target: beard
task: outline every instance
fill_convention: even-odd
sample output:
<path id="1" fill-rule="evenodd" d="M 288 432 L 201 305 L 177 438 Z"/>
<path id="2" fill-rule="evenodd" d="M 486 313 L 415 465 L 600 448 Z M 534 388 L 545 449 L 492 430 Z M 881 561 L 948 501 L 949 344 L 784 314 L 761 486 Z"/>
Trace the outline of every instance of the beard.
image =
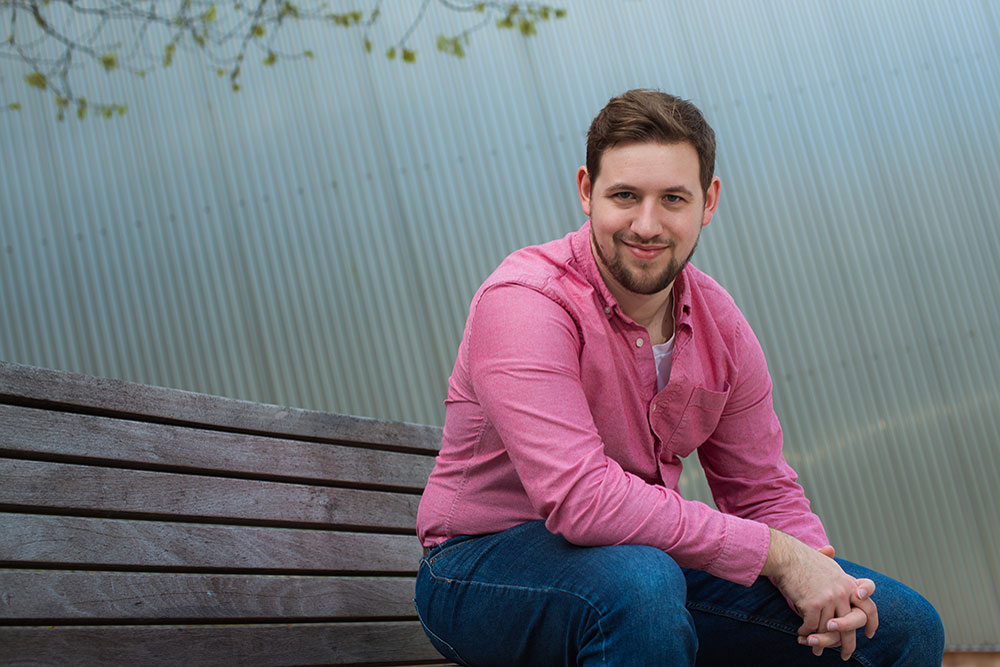
<path id="1" fill-rule="evenodd" d="M 614 245 L 614 254 L 610 257 L 605 255 L 591 228 L 591 241 L 599 260 L 618 283 L 627 290 L 636 294 L 649 295 L 657 293 L 669 287 L 687 264 L 693 255 L 700 237 L 700 231 L 690 252 L 681 262 L 674 256 L 665 268 L 658 272 L 635 270 L 627 266 L 623 258 L 623 241 L 638 244 L 644 241 L 636 237 L 630 236 L 624 232 L 615 233 L 613 237 Z"/>

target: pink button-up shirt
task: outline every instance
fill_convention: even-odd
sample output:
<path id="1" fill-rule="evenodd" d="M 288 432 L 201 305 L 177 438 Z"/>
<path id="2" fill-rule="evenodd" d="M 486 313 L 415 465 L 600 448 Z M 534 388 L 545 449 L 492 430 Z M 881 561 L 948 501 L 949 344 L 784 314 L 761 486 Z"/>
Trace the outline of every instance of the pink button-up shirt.
<path id="1" fill-rule="evenodd" d="M 512 253 L 476 292 L 449 385 L 443 443 L 418 510 L 417 532 L 425 547 L 454 536 L 498 532 L 527 521 L 544 519 L 549 530 L 578 545 L 646 544 L 665 550 L 682 566 L 696 568 L 744 585 L 752 584 L 763 566 L 769 546 L 769 524 L 817 548 L 828 543 L 824 531 L 782 455 L 782 433 L 772 406 L 771 381 L 759 342 L 729 295 L 715 281 L 688 264 L 674 284 L 675 343 L 669 383 L 658 393 L 653 351 L 646 330 L 622 313 L 600 275 L 589 245 L 589 223 L 562 239 Z M 681 497 L 676 488 L 684 457 L 696 450 L 719 510 Z"/>

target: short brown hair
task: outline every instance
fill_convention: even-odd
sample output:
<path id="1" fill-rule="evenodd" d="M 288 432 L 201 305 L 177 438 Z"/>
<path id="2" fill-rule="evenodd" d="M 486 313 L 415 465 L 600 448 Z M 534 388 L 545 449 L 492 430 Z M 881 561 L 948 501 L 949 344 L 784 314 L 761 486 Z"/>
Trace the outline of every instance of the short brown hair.
<path id="1" fill-rule="evenodd" d="M 662 92 L 643 89 L 634 89 L 610 100 L 592 121 L 587 136 L 586 168 L 592 184 L 597 179 L 601 158 L 605 150 L 620 145 L 638 143 L 655 143 L 672 144 L 686 142 L 692 144 L 698 155 L 700 167 L 700 179 L 703 192 L 707 192 L 714 174 L 715 152 L 715 134 L 696 106 L 690 102 Z"/>

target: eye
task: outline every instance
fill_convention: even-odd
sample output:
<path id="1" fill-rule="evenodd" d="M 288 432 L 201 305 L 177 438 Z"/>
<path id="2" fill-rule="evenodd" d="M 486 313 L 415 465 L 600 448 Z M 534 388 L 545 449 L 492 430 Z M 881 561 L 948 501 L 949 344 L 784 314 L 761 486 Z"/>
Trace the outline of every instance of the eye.
<path id="1" fill-rule="evenodd" d="M 674 194 L 664 194 L 664 200 L 668 203 L 678 203 L 684 201 L 682 197 L 678 195 Z"/>
<path id="2" fill-rule="evenodd" d="M 634 193 L 626 191 L 617 192 L 612 195 L 613 198 L 623 201 L 630 201 L 635 199 Z"/>

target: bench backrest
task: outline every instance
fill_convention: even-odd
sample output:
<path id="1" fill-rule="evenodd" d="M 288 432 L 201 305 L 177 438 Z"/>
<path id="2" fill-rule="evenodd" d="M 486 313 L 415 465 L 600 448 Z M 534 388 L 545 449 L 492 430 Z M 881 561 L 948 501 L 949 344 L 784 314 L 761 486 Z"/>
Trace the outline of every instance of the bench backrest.
<path id="1" fill-rule="evenodd" d="M 440 658 L 423 636 L 412 605 L 413 577 L 422 550 L 414 534 L 415 509 L 441 439 L 440 428 L 327 414 L 178 391 L 0 362 L 0 665 L 28 661 L 34 664 L 367 664 L 434 661 Z"/>

